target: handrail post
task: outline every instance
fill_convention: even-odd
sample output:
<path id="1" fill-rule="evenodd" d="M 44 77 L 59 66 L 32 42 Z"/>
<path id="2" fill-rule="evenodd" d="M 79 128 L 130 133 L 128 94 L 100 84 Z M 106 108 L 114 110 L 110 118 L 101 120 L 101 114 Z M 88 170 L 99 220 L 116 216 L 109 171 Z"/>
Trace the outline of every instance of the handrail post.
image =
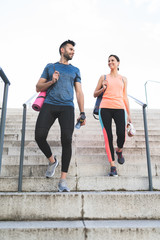
<path id="1" fill-rule="evenodd" d="M 155 83 L 159 83 L 160 85 L 160 82 L 159 81 L 149 80 L 147 81 L 146 81 L 144 85 L 145 89 L 145 95 L 147 107 L 148 107 L 148 102 L 147 89 L 147 83 L 150 82 L 154 83 L 153 82 Z"/>
<path id="2" fill-rule="evenodd" d="M 146 104 L 148 108 L 148 102 L 147 89 L 147 85 L 148 81 L 146 81 L 144 85 L 145 87 L 145 92 Z"/>
<path id="3" fill-rule="evenodd" d="M 148 172 L 149 186 L 149 190 L 152 191 L 153 191 L 152 178 L 151 166 L 150 155 L 149 144 L 148 133 L 147 120 L 146 113 L 146 109 L 147 105 L 145 103 L 143 106 L 143 114 L 144 124 L 145 136 L 146 150 L 147 160 Z"/>
<path id="4" fill-rule="evenodd" d="M 4 87 L 3 103 L 1 117 L 0 132 L 0 175 L 1 173 L 2 157 L 3 150 L 4 136 L 5 126 L 6 116 L 7 104 L 8 92 L 8 88 L 10 84 L 8 83 L 6 83 Z"/>
<path id="5" fill-rule="evenodd" d="M 21 143 L 20 159 L 19 172 L 18 188 L 18 192 L 21 192 L 22 190 L 22 183 L 23 169 L 23 165 L 24 153 L 25 137 L 26 120 L 26 113 L 27 109 L 26 108 L 26 104 L 23 104 L 23 115 L 22 128 Z"/>
<path id="6" fill-rule="evenodd" d="M 135 102 L 142 106 L 143 110 L 143 117 L 144 123 L 145 139 L 146 147 L 147 163 L 148 172 L 149 186 L 149 190 L 152 191 L 153 191 L 152 180 L 151 166 L 150 155 L 149 145 L 148 134 L 147 119 L 146 114 L 146 110 L 147 104 L 145 104 L 137 99 L 130 95 L 127 95 L 131 98 L 135 100 Z"/>
<path id="7" fill-rule="evenodd" d="M 35 94 L 27 101 L 23 104 L 23 113 L 22 128 L 21 143 L 20 158 L 19 172 L 18 185 L 18 192 L 21 192 L 22 190 L 22 185 L 23 171 L 23 167 L 24 155 L 25 139 L 26 123 L 26 122 L 27 106 L 37 94 L 37 93 Z"/>

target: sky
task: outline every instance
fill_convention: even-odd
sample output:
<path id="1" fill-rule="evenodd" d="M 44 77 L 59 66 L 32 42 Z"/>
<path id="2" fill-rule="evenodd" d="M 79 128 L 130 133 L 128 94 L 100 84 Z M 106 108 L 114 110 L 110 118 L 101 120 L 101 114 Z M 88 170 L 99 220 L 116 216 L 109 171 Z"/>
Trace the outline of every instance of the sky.
<path id="1" fill-rule="evenodd" d="M 160 108 L 160 75 L 159 71 L 160 65 L 160 0 L 51 0 L 0 0 L 0 66 L 3 70 L 11 83 L 8 93 L 8 102 L 7 106 L 10 108 L 21 108 L 23 104 L 36 93 L 35 86 L 45 66 L 49 63 L 53 63 L 59 61 L 60 57 L 58 50 L 61 43 L 66 40 L 70 39 L 76 42 L 75 51 L 75 55 L 70 63 L 80 69 L 82 80 L 82 87 L 85 98 L 85 108 L 93 108 L 95 101 L 93 94 L 100 76 L 109 73 L 108 58 L 109 54 L 115 54 L 119 56 L 120 60 L 120 69 L 119 73 L 127 78 L 128 82 L 128 94 L 145 103 L 146 102 L 145 87 L 146 82 L 148 105 L 149 108 Z M 129 99 L 130 104 L 130 108 L 140 108 L 132 99 Z M 2 81 L 0 81 L 0 97 L 2 100 L 2 92 L 3 86 Z M 75 106 L 77 106 L 75 97 Z"/>

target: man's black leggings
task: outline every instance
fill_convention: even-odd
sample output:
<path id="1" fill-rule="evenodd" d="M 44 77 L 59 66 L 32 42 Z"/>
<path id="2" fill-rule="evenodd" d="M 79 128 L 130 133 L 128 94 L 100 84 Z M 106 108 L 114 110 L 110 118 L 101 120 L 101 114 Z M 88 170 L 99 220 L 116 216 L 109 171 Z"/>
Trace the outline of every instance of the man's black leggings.
<path id="1" fill-rule="evenodd" d="M 74 127 L 74 108 L 71 106 L 58 106 L 45 103 L 44 103 L 37 119 L 37 121 L 35 131 L 35 140 L 37 143 L 39 147 L 46 157 L 49 158 L 52 156 L 52 152 L 48 143 L 46 139 L 47 139 L 48 133 L 51 127 L 57 118 L 59 122 L 61 131 L 62 156 L 62 166 L 61 168 L 62 172 L 68 172 L 68 170 L 71 158 L 72 152 L 72 138 Z"/>

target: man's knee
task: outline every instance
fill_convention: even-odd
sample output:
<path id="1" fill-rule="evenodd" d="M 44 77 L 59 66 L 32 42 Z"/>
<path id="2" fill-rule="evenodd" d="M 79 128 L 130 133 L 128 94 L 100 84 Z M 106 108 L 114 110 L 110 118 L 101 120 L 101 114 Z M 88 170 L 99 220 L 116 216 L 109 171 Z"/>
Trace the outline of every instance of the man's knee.
<path id="1" fill-rule="evenodd" d="M 70 130 L 66 130 L 62 132 L 64 133 L 61 134 L 61 139 L 62 145 L 70 145 L 72 142 L 72 134 Z"/>
<path id="2" fill-rule="evenodd" d="M 35 130 L 35 140 L 38 144 L 39 141 L 42 141 L 46 139 L 47 138 L 48 130 L 41 128 L 39 128 Z"/>

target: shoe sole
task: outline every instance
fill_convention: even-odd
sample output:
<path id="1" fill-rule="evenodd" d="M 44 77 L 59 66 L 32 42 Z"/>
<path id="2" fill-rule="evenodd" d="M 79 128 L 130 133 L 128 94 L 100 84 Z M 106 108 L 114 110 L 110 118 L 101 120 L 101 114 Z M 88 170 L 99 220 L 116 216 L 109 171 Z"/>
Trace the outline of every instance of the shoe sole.
<path id="1" fill-rule="evenodd" d="M 118 175 L 107 175 L 110 177 L 118 177 Z"/>
<path id="2" fill-rule="evenodd" d="M 122 162 L 121 162 L 118 160 L 117 160 L 120 165 L 123 165 L 125 161 L 125 160 Z"/>
<path id="3" fill-rule="evenodd" d="M 58 189 L 58 192 L 71 192 L 66 190 L 67 189 L 62 190 Z"/>
<path id="4" fill-rule="evenodd" d="M 59 163 L 57 161 L 57 164 L 54 170 L 54 171 L 51 176 L 46 176 L 46 178 L 52 178 L 54 176 L 56 168 L 58 167 Z"/>

